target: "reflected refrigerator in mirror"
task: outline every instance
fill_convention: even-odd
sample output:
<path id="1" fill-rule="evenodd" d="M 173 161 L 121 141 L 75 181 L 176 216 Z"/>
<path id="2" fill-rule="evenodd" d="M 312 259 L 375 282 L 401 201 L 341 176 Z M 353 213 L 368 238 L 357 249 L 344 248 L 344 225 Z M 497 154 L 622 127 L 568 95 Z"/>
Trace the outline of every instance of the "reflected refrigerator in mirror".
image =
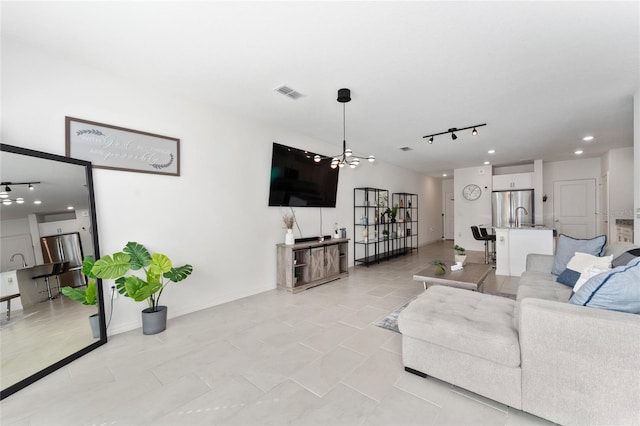
<path id="1" fill-rule="evenodd" d="M 77 287 L 86 285 L 85 278 L 82 272 L 83 251 L 79 232 L 43 237 L 40 240 L 45 263 L 62 263 L 63 267 L 58 277 L 60 287 L 68 286 Z"/>

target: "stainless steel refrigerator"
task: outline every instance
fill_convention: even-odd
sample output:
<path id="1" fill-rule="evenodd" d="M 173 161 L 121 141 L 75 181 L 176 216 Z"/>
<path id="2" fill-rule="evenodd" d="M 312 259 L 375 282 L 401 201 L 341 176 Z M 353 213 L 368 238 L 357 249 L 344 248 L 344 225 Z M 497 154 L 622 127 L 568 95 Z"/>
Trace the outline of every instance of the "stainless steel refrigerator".
<path id="1" fill-rule="evenodd" d="M 81 240 L 78 232 L 45 237 L 40 239 L 45 264 L 46 263 L 64 263 L 64 271 L 58 275 L 59 282 L 61 287 L 66 286 L 78 287 L 86 284 L 84 276 L 81 271 L 82 267 L 83 254 Z"/>
<path id="2" fill-rule="evenodd" d="M 495 228 L 503 228 L 521 226 L 531 226 L 535 224 L 534 201 L 534 189 L 528 190 L 506 191 L 494 191 L 492 194 L 492 223 Z"/>

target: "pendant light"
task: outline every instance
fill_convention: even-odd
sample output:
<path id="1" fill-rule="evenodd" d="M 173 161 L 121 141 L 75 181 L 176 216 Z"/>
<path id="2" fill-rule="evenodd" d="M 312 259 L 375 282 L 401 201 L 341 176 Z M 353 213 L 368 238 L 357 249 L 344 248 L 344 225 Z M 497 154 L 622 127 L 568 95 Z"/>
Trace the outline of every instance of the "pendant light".
<path id="1" fill-rule="evenodd" d="M 352 168 L 357 167 L 361 160 L 367 160 L 371 163 L 375 161 L 375 156 L 371 155 L 367 157 L 358 156 L 353 154 L 352 150 L 346 147 L 346 112 L 345 104 L 351 101 L 350 93 L 350 89 L 344 88 L 338 90 L 338 94 L 337 101 L 343 104 L 343 148 L 342 153 L 334 156 L 326 156 L 314 155 L 314 162 L 319 162 L 324 159 L 331 159 L 330 167 L 334 169 L 338 167 L 342 168 L 346 165 Z"/>

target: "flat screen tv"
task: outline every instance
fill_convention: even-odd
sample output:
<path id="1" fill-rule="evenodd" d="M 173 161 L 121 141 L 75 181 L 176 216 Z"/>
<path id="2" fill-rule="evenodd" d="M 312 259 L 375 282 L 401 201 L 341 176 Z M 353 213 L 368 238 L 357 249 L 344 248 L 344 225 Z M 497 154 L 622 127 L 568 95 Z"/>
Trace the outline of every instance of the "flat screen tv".
<path id="1" fill-rule="evenodd" d="M 312 159 L 317 154 L 279 144 L 273 143 L 272 161 L 270 179 L 269 206 L 316 207 L 335 207 L 338 182 L 339 167 L 333 170 L 330 166 L 331 159 L 316 162 Z"/>

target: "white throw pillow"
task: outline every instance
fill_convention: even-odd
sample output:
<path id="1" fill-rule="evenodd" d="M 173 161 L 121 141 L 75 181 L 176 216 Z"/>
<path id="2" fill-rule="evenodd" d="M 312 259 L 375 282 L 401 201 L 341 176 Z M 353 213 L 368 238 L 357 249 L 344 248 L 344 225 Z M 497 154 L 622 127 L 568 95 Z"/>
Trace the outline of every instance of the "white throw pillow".
<path id="1" fill-rule="evenodd" d="M 576 271 L 580 273 L 584 272 L 588 267 L 594 267 L 607 270 L 611 268 L 611 263 L 613 259 L 613 255 L 599 257 L 587 253 L 577 252 L 575 254 L 567 264 L 567 268 Z"/>
<path id="2" fill-rule="evenodd" d="M 609 271 L 612 268 L 606 267 L 608 268 L 602 268 L 594 266 L 590 266 L 583 271 L 580 276 L 573 288 L 573 292 L 575 292 L 587 281 L 591 278 L 601 273 Z"/>

